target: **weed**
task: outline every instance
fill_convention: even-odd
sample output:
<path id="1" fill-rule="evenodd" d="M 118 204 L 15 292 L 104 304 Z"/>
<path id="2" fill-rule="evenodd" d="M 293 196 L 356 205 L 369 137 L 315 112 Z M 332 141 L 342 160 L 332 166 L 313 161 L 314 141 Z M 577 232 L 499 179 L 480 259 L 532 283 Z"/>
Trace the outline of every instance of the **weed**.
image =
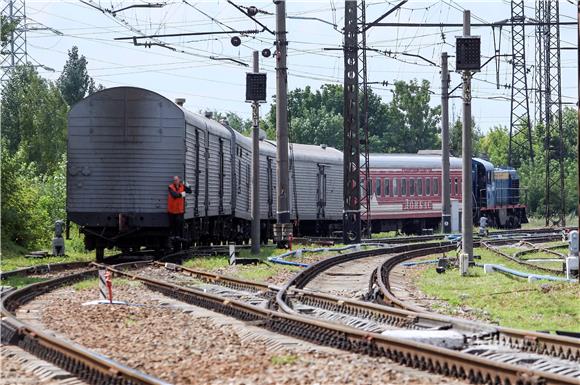
<path id="1" fill-rule="evenodd" d="M 293 364 L 298 361 L 298 356 L 289 354 L 290 355 L 275 355 L 271 357 L 271 363 L 274 365 L 280 365 L 278 366 L 284 365 L 288 365 Z"/>

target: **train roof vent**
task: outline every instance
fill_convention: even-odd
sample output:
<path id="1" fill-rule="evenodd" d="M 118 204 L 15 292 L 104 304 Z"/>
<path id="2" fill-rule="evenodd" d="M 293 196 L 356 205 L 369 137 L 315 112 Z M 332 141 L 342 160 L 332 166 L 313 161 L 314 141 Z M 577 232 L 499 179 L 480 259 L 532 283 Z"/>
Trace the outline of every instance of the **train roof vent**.
<path id="1" fill-rule="evenodd" d="M 186 99 L 184 98 L 177 98 L 176 97 L 175 102 L 177 105 L 182 107 L 186 101 Z"/>
<path id="2" fill-rule="evenodd" d="M 204 114 L 205 117 L 209 119 L 212 119 L 213 117 L 213 112 L 211 111 L 205 111 Z"/>
<path id="3" fill-rule="evenodd" d="M 326 149 L 327 147 L 327 145 L 325 144 L 320 144 L 320 146 L 322 149 Z"/>

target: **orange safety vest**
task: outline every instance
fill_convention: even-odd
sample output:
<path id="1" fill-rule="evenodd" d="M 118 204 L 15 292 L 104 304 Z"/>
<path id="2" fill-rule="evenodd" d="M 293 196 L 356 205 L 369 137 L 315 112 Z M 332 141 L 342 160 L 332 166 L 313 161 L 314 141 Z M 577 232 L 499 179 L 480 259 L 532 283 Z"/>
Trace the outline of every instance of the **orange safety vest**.
<path id="1" fill-rule="evenodd" d="M 183 214 L 185 211 L 185 198 L 180 196 L 181 197 L 175 198 L 173 197 L 170 192 L 168 192 L 167 209 L 169 213 L 174 214 Z M 177 188 L 173 183 L 169 185 L 169 189 L 176 192 L 180 194 L 185 191 L 185 186 L 181 183 Z"/>

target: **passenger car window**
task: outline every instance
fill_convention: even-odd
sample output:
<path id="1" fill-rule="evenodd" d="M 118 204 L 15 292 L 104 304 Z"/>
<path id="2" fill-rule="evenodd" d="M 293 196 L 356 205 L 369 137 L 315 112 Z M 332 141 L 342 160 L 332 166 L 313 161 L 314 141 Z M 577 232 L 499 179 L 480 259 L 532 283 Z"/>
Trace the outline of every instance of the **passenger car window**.
<path id="1" fill-rule="evenodd" d="M 383 180 L 384 186 L 384 196 L 392 196 L 392 191 L 390 188 L 390 182 L 388 178 L 386 178 Z"/>
<path id="2" fill-rule="evenodd" d="M 401 178 L 401 196 L 406 196 L 407 194 L 407 180 L 405 178 Z"/>
<path id="3" fill-rule="evenodd" d="M 422 178 L 418 178 L 417 181 L 417 194 L 418 196 L 422 196 L 423 194 L 422 188 L 423 186 L 422 182 L 423 182 Z"/>
<path id="4" fill-rule="evenodd" d="M 436 176 L 434 179 L 433 177 L 433 195 L 438 195 L 439 193 L 439 180 Z"/>
<path id="5" fill-rule="evenodd" d="M 415 180 L 414 178 L 410 178 L 409 181 L 409 195 L 411 196 L 415 195 Z"/>
<path id="6" fill-rule="evenodd" d="M 393 191 L 392 195 L 397 196 L 399 196 L 399 179 L 397 178 L 393 178 Z"/>
<path id="7" fill-rule="evenodd" d="M 425 181 L 425 195 L 428 196 L 431 194 L 431 180 L 430 178 L 426 178 Z"/>
<path id="8" fill-rule="evenodd" d="M 376 178 L 375 183 L 375 192 L 377 197 L 380 197 L 381 195 L 381 180 L 380 178 Z"/>

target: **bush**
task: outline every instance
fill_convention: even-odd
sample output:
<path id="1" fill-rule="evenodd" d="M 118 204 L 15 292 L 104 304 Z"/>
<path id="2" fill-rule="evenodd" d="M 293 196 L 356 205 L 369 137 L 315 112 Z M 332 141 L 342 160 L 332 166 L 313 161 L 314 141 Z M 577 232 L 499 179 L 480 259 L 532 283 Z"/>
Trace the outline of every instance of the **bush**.
<path id="1" fill-rule="evenodd" d="M 1 190 L 2 196 L 1 209 L 2 239 L 11 241 L 26 248 L 35 248 L 43 246 L 51 241 L 54 220 L 65 218 L 65 161 L 61 162 L 58 169 L 52 175 L 38 176 L 36 164 L 26 161 L 27 157 L 23 145 L 14 154 L 10 154 L 4 141 L 2 141 L 1 160 L 2 169 L 1 182 Z"/>

